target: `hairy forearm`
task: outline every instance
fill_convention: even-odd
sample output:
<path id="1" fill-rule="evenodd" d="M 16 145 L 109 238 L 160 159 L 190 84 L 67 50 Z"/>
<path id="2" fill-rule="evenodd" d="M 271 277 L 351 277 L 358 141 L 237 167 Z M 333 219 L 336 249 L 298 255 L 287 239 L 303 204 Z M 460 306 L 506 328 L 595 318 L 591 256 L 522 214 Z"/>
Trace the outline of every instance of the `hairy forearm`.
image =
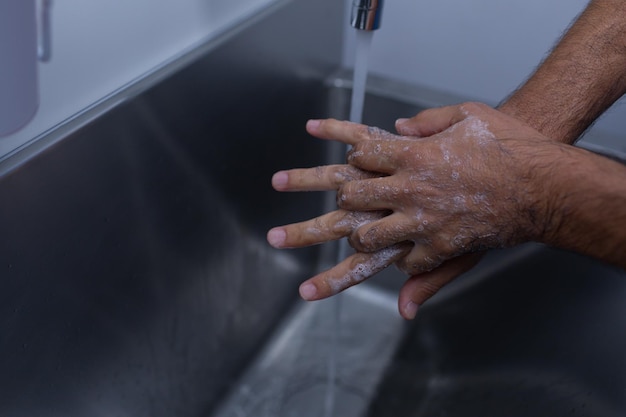
<path id="1" fill-rule="evenodd" d="M 499 106 L 500 110 L 521 120 L 552 139 L 571 144 L 609 107 L 626 92 L 626 0 L 593 0 L 565 34 L 553 50 L 530 78 L 515 92 Z"/>
<path id="2" fill-rule="evenodd" d="M 544 232 L 543 241 L 551 245 L 585 254 L 619 266 L 626 269 L 626 166 L 608 159 L 571 146 L 564 146 L 556 159 L 552 158 L 546 159 L 543 167 L 540 156 L 535 162 L 536 172 L 543 176 L 544 190 L 550 197 L 550 221 Z"/>

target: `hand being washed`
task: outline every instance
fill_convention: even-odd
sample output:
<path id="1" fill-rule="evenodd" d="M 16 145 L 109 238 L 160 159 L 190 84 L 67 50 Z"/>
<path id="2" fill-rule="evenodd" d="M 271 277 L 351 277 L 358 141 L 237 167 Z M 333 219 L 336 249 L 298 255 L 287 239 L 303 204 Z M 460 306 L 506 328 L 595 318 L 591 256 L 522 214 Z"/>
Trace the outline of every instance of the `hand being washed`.
<path id="1" fill-rule="evenodd" d="M 280 191 L 336 190 L 339 209 L 308 221 L 275 228 L 268 233 L 268 241 L 276 248 L 302 247 L 346 237 L 357 252 L 336 266 L 304 282 L 300 288 L 301 297 L 308 300 L 323 299 L 358 283 L 395 262 L 399 269 L 411 277 L 399 293 L 399 311 L 406 318 L 413 319 L 419 306 L 448 282 L 474 265 L 485 249 L 511 246 L 525 241 L 538 240 L 550 229 L 550 196 L 532 163 L 538 154 L 558 154 L 565 145 L 554 142 L 528 126 L 485 105 L 473 103 L 427 110 L 408 120 L 397 122 L 398 135 L 362 125 L 334 120 L 308 121 L 308 133 L 321 139 L 337 140 L 353 146 L 347 155 L 348 164 L 277 172 L 272 179 L 274 188 Z"/>

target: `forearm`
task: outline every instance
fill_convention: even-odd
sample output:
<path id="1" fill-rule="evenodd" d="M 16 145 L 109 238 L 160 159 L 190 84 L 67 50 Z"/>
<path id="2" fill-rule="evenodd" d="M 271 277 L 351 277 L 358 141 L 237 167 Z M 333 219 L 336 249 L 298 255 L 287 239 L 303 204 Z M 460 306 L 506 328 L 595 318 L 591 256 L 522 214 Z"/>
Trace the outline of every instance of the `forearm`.
<path id="1" fill-rule="evenodd" d="M 626 92 L 626 0 L 593 0 L 562 38 L 555 48 L 526 83 L 501 104 L 500 110 L 521 120 L 552 139 L 567 143 L 573 143 L 593 122 L 601 114 Z"/>
<path id="2" fill-rule="evenodd" d="M 542 167 L 537 168 L 545 177 L 545 190 L 551 197 L 549 211 L 551 215 L 543 237 L 544 243 L 585 254 L 619 266 L 626 269 L 626 166 L 577 148 L 567 146 L 557 160 L 553 158 Z"/>

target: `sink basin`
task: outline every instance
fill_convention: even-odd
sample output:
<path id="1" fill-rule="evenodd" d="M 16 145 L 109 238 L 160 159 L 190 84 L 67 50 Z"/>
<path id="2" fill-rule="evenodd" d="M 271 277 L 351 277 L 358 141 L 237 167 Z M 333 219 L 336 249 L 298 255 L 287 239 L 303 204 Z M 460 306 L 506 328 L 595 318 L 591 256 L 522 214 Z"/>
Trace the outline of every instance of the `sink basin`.
<path id="1" fill-rule="evenodd" d="M 512 249 L 490 252 L 477 267 L 455 281 L 424 305 L 415 322 L 405 322 L 397 315 L 395 293 L 390 288 L 390 282 L 399 283 L 402 278 L 393 270 L 385 271 L 366 283 L 342 293 L 340 301 L 326 300 L 311 304 L 299 303 L 220 410 L 215 416 L 293 416 L 324 415 L 329 361 L 336 361 L 336 415 L 345 417 L 420 416 L 621 416 L 626 409 L 626 337 L 623 331 L 626 326 L 626 277 L 623 272 L 585 257 L 535 244 L 528 244 Z M 338 332 L 337 341 L 332 343 L 333 332 Z"/>
<path id="2" fill-rule="evenodd" d="M 626 308 L 623 302 L 626 292 L 626 277 L 623 272 L 578 255 L 551 249 L 538 245 L 491 253 L 485 261 L 427 304 L 405 335 L 379 386 L 378 394 L 372 402 L 368 416 L 464 416 L 487 415 L 518 416 L 619 416 L 626 410 L 626 338 L 622 330 L 626 327 Z"/>
<path id="3" fill-rule="evenodd" d="M 398 316 L 396 304 L 397 293 L 405 277 L 393 268 L 388 268 L 361 285 L 348 289 L 339 298 L 310 303 L 299 302 L 276 329 L 273 336 L 215 414 L 220 417 L 253 416 L 327 416 L 333 400 L 336 416 L 347 417 L 524 416 L 621 416 L 626 412 L 626 275 L 624 271 L 580 255 L 536 244 L 527 244 L 514 248 L 489 252 L 476 267 L 449 285 L 424 305 L 415 321 L 407 323 Z M 430 104 L 405 98 L 408 86 L 398 89 L 390 81 L 372 78 L 373 90 L 366 98 L 365 123 L 392 130 L 395 118 L 414 114 Z M 349 82 L 345 78 L 328 81 L 331 106 L 329 116 L 345 119 Z M 336 250 L 322 251 L 322 264 L 331 264 Z M 327 379 L 335 372 L 334 384 Z M 438 99 L 432 95 L 430 106 Z"/>
<path id="4" fill-rule="evenodd" d="M 315 217 L 334 206 L 333 193 L 277 193 L 270 187 L 271 174 L 280 169 L 313 166 L 343 159 L 345 148 L 310 138 L 303 128 L 308 117 L 348 118 L 351 73 L 339 69 L 344 6 L 335 0 L 281 1 L 242 26 L 132 87 L 130 92 L 102 103 L 0 162 L 0 416 L 21 417 L 240 417 L 329 416 L 332 408 L 336 417 L 415 416 L 578 416 L 609 417 L 626 415 L 626 279 L 624 272 L 584 257 L 534 244 L 488 253 L 479 265 L 429 300 L 414 322 L 405 322 L 396 311 L 396 296 L 404 277 L 392 267 L 334 298 L 307 304 L 296 295 L 300 282 L 336 262 L 337 247 L 332 244 L 295 250 L 274 250 L 264 239 L 269 227 Z M 410 116 L 424 108 L 458 102 L 464 99 L 370 75 L 363 121 L 392 131 L 395 118 Z"/>

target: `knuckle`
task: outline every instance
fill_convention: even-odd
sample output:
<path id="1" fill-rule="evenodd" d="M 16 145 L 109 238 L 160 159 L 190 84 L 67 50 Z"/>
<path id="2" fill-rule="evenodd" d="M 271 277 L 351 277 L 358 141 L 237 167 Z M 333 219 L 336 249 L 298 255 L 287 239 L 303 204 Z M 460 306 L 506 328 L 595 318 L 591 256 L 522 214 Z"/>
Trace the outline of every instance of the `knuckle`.
<path id="1" fill-rule="evenodd" d="M 337 189 L 343 184 L 352 180 L 352 176 L 346 166 L 335 166 L 329 173 L 329 182 Z"/>
<path id="2" fill-rule="evenodd" d="M 418 275 L 432 271 L 442 264 L 444 257 L 440 255 L 422 254 L 418 256 L 410 254 L 396 262 L 396 267 L 402 272 L 410 276 Z"/>
<path id="3" fill-rule="evenodd" d="M 348 191 L 347 188 L 349 184 L 343 184 L 339 186 L 336 196 L 336 203 L 338 207 L 343 208 L 347 205 L 349 193 L 349 189 Z"/>
<path id="4" fill-rule="evenodd" d="M 362 143 L 358 143 L 353 145 L 352 146 L 352 147 L 348 152 L 346 156 L 347 162 L 350 164 L 354 164 L 358 165 L 358 161 L 365 155 L 365 153 L 363 149 L 364 145 Z"/>
<path id="5" fill-rule="evenodd" d="M 368 132 L 368 136 L 370 140 L 374 140 L 387 139 L 394 135 L 392 135 L 387 131 L 378 127 L 372 126 L 368 126 L 367 130 Z"/>
<path id="6" fill-rule="evenodd" d="M 359 232 L 357 228 L 349 237 L 349 242 L 350 246 L 354 248 L 356 251 L 361 252 L 369 252 L 366 247 L 364 243 L 363 237 Z"/>
<path id="7" fill-rule="evenodd" d="M 467 114 L 475 115 L 478 114 L 482 113 L 486 110 L 490 108 L 490 107 L 483 103 L 474 101 L 471 101 L 461 104 L 460 108 Z"/>
<path id="8" fill-rule="evenodd" d="M 342 165 L 337 167 L 333 173 L 333 177 L 332 182 L 338 187 L 349 182 L 355 181 L 357 180 L 368 179 L 376 177 L 376 174 L 365 171 L 351 165 Z"/>
<path id="9" fill-rule="evenodd" d="M 409 276 L 419 275 L 429 270 L 429 266 L 422 261 L 417 261 L 419 260 L 408 258 L 410 257 L 406 257 L 396 262 L 396 267 L 403 273 Z"/>
<path id="10" fill-rule="evenodd" d="M 376 237 L 378 229 L 377 225 L 370 227 L 360 227 L 355 230 L 351 235 L 349 240 L 352 247 L 358 251 L 365 252 L 373 252 L 381 248 L 376 244 Z"/>
<path id="11" fill-rule="evenodd" d="M 348 236 L 352 233 L 359 224 L 360 220 L 359 216 L 360 212 L 356 212 L 344 210 L 340 210 L 336 212 L 336 220 L 333 227 L 335 231 L 343 235 Z"/>
<path id="12" fill-rule="evenodd" d="M 419 271 L 417 267 L 417 263 L 411 262 L 406 258 L 402 258 L 395 263 L 396 268 L 401 272 L 404 274 L 410 276 L 415 275 L 420 272 Z"/>

